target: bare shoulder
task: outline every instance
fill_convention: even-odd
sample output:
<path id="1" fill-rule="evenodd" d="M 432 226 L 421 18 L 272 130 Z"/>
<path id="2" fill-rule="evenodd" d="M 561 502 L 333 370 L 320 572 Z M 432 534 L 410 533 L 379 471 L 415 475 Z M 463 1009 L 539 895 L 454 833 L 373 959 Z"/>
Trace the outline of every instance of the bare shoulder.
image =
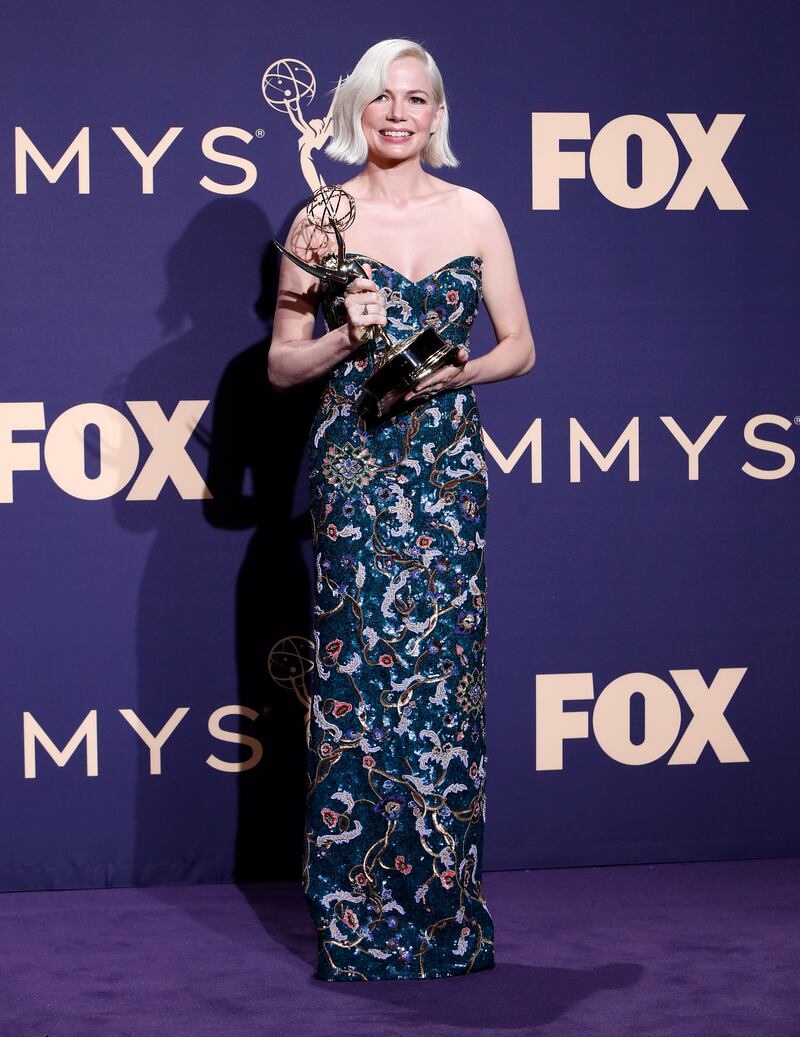
<path id="1" fill-rule="evenodd" d="M 348 192 L 350 192 L 354 185 L 358 185 L 360 182 L 359 176 L 357 175 L 347 180 L 341 182 L 336 185 L 337 186 Z"/>
<path id="2" fill-rule="evenodd" d="M 478 192 L 470 188 L 447 181 L 441 178 L 430 176 L 430 182 L 435 185 L 435 193 L 443 198 L 446 205 L 457 210 L 459 216 L 472 219 L 491 219 L 493 215 L 497 215 L 497 211 L 490 201 Z"/>
<path id="3" fill-rule="evenodd" d="M 497 208 L 488 198 L 474 190 L 462 187 L 459 201 L 461 218 L 464 224 L 470 227 L 475 240 L 477 253 L 485 259 L 495 261 L 498 257 L 507 252 L 510 246 L 508 235 L 502 218 Z"/>
<path id="4" fill-rule="evenodd" d="M 465 217 L 486 226 L 494 224 L 501 220 L 498 210 L 490 200 L 475 190 L 463 186 L 458 188 L 459 194 L 459 202 Z"/>

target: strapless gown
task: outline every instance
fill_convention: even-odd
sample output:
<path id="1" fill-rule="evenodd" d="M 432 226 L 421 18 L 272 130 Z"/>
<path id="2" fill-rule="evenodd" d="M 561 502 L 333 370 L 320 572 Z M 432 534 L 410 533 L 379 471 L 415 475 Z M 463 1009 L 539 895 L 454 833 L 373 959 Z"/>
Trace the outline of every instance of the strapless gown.
<path id="1" fill-rule="evenodd" d="M 315 562 L 314 665 L 311 675 L 311 718 L 303 886 L 318 936 L 317 979 L 339 981 L 446 977 L 485 969 L 494 965 L 494 927 L 481 887 L 486 765 L 484 712 L 487 620 L 485 548 L 488 483 L 480 417 L 473 388 L 468 385 L 404 407 L 369 427 L 358 417 L 353 401 L 381 355 L 368 341 L 330 371 L 309 436 L 310 504 Z M 372 265 L 372 278 L 386 297 L 388 336 L 398 341 L 431 322 L 447 339 L 469 348 L 469 332 L 482 298 L 482 259 L 460 256 L 416 283 L 371 257 L 347 253 Z M 342 297 L 330 289 L 321 301 L 328 330 L 346 321 Z"/>

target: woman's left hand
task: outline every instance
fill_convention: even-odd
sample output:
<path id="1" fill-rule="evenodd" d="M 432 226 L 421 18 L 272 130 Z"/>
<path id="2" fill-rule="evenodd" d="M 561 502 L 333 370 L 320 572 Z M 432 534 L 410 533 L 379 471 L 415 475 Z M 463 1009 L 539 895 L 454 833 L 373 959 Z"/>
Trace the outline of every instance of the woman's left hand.
<path id="1" fill-rule="evenodd" d="M 463 346 L 459 348 L 454 364 L 449 364 L 440 368 L 424 379 L 419 384 L 415 389 L 406 393 L 404 397 L 406 401 L 416 400 L 429 398 L 443 391 L 449 391 L 459 388 L 467 382 L 464 376 L 465 366 L 469 358 L 468 352 Z"/>

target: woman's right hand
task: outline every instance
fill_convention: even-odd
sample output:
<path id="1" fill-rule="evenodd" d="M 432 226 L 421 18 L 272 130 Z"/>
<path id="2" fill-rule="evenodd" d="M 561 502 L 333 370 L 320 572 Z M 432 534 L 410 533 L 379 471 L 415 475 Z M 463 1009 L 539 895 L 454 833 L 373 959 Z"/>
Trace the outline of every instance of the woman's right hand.
<path id="1" fill-rule="evenodd" d="M 354 349 L 364 342 L 364 329 L 372 325 L 385 325 L 387 322 L 385 297 L 380 289 L 371 278 L 371 265 L 363 264 L 367 277 L 357 277 L 348 286 L 344 294 L 344 302 L 347 313 L 347 323 L 350 346 Z"/>

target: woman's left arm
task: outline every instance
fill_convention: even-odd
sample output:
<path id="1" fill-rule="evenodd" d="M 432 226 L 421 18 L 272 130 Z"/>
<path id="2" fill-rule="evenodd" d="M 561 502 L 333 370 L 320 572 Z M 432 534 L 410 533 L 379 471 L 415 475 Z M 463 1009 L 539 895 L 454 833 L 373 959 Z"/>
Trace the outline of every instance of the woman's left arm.
<path id="1" fill-rule="evenodd" d="M 533 368 L 536 358 L 535 347 L 511 243 L 501 216 L 493 204 L 476 192 L 468 191 L 468 218 L 475 231 L 484 263 L 482 277 L 482 296 L 497 339 L 497 345 L 484 355 L 471 359 L 463 347 L 459 350 L 458 363 L 444 367 L 430 375 L 404 397 L 408 400 L 423 396 L 430 385 L 438 390 L 452 390 L 467 385 L 499 381 L 525 374 Z"/>
<path id="2" fill-rule="evenodd" d="M 481 253 L 484 260 L 482 280 L 483 286 L 483 300 L 492 324 L 497 342 L 496 346 L 484 355 L 468 360 L 462 369 L 461 384 L 477 384 L 497 381 L 525 374 L 535 365 L 536 353 L 525 302 L 520 285 L 512 246 L 502 218 L 494 205 L 481 195 L 475 194 L 470 198 L 474 208 L 473 218 L 481 245 Z"/>

